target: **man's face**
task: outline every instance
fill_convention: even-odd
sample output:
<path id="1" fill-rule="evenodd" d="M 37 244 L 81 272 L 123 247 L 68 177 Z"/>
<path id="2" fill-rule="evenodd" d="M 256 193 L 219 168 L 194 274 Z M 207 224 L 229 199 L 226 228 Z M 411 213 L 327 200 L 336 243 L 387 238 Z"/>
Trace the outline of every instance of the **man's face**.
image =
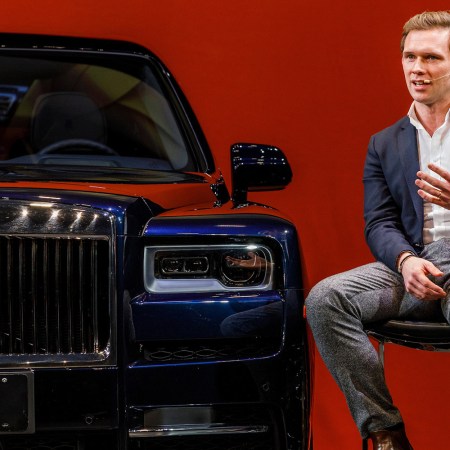
<path id="1" fill-rule="evenodd" d="M 446 105 L 450 105 L 450 51 L 449 47 L 450 29 L 437 28 L 436 29 L 411 31 L 406 37 L 402 59 L 403 68 L 408 89 L 411 95 L 416 102 L 429 106 L 436 106 L 440 104 Z M 422 83 L 424 80 L 437 80 L 427 84 Z M 435 79 L 445 76 L 438 80 Z"/>

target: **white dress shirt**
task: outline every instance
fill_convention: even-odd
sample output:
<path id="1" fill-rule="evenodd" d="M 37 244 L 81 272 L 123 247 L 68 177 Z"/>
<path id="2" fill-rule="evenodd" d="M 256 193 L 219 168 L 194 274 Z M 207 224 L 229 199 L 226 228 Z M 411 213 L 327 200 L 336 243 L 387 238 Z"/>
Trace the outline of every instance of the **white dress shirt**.
<path id="1" fill-rule="evenodd" d="M 437 178 L 442 179 L 437 174 L 431 171 L 428 167 L 428 163 L 433 163 L 450 172 L 450 127 L 449 112 L 447 112 L 444 123 L 430 136 L 418 119 L 414 109 L 414 102 L 408 112 L 411 124 L 417 129 L 417 142 L 419 154 L 419 158 L 420 170 Z M 432 203 L 424 201 L 424 219 L 423 238 L 424 244 L 432 242 L 445 237 L 450 237 L 450 211 Z"/>

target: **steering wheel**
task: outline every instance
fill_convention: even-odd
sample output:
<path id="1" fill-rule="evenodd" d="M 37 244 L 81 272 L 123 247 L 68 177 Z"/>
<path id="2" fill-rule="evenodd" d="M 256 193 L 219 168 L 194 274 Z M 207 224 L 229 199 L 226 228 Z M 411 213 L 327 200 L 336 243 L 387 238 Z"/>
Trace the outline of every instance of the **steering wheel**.
<path id="1" fill-rule="evenodd" d="M 59 153 L 76 153 L 77 149 L 82 148 L 86 148 L 94 150 L 100 154 L 109 155 L 119 156 L 119 153 L 118 153 L 110 147 L 105 144 L 87 139 L 68 139 L 62 140 L 46 146 L 36 153 L 39 155 L 45 155 Z"/>

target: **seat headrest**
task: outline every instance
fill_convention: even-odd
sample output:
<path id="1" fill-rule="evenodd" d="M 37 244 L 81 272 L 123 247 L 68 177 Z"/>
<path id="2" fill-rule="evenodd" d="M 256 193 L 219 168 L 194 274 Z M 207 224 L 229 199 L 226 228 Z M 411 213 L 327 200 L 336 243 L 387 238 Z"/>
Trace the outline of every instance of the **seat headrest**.
<path id="1" fill-rule="evenodd" d="M 104 116 L 92 99 L 83 93 L 73 92 L 56 92 L 42 95 L 37 99 L 33 109 L 31 129 L 31 136 L 32 144 L 36 151 L 40 150 L 61 140 L 74 139 L 85 139 L 102 143 L 106 143 L 106 124 Z"/>

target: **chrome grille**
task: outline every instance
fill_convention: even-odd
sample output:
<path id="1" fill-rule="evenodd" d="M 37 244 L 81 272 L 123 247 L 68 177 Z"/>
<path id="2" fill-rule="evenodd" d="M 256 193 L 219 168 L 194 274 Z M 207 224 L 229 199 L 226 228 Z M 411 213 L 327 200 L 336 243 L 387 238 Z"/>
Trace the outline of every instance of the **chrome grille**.
<path id="1" fill-rule="evenodd" d="M 85 207 L 78 208 L 58 205 L 27 207 L 25 215 L 23 202 L 10 202 L 6 206 L 0 205 L 0 364 L 15 365 L 26 362 L 31 365 L 63 364 L 67 365 L 106 361 L 111 353 L 111 334 L 112 270 L 112 218 L 107 214 L 101 214 Z M 33 234 L 24 233 L 31 228 L 26 225 L 31 223 Z M 8 224 L 15 227 L 9 227 L 9 233 L 5 233 Z"/>
<path id="2" fill-rule="evenodd" d="M 63 238 L 11 237 L 0 237 L 0 284 L 2 290 L 0 300 L 0 354 L 28 354 L 95 353 L 105 350 L 107 343 L 105 333 L 98 318 L 108 316 L 108 274 L 98 261 L 108 261 L 109 245 L 107 240 Z"/>

